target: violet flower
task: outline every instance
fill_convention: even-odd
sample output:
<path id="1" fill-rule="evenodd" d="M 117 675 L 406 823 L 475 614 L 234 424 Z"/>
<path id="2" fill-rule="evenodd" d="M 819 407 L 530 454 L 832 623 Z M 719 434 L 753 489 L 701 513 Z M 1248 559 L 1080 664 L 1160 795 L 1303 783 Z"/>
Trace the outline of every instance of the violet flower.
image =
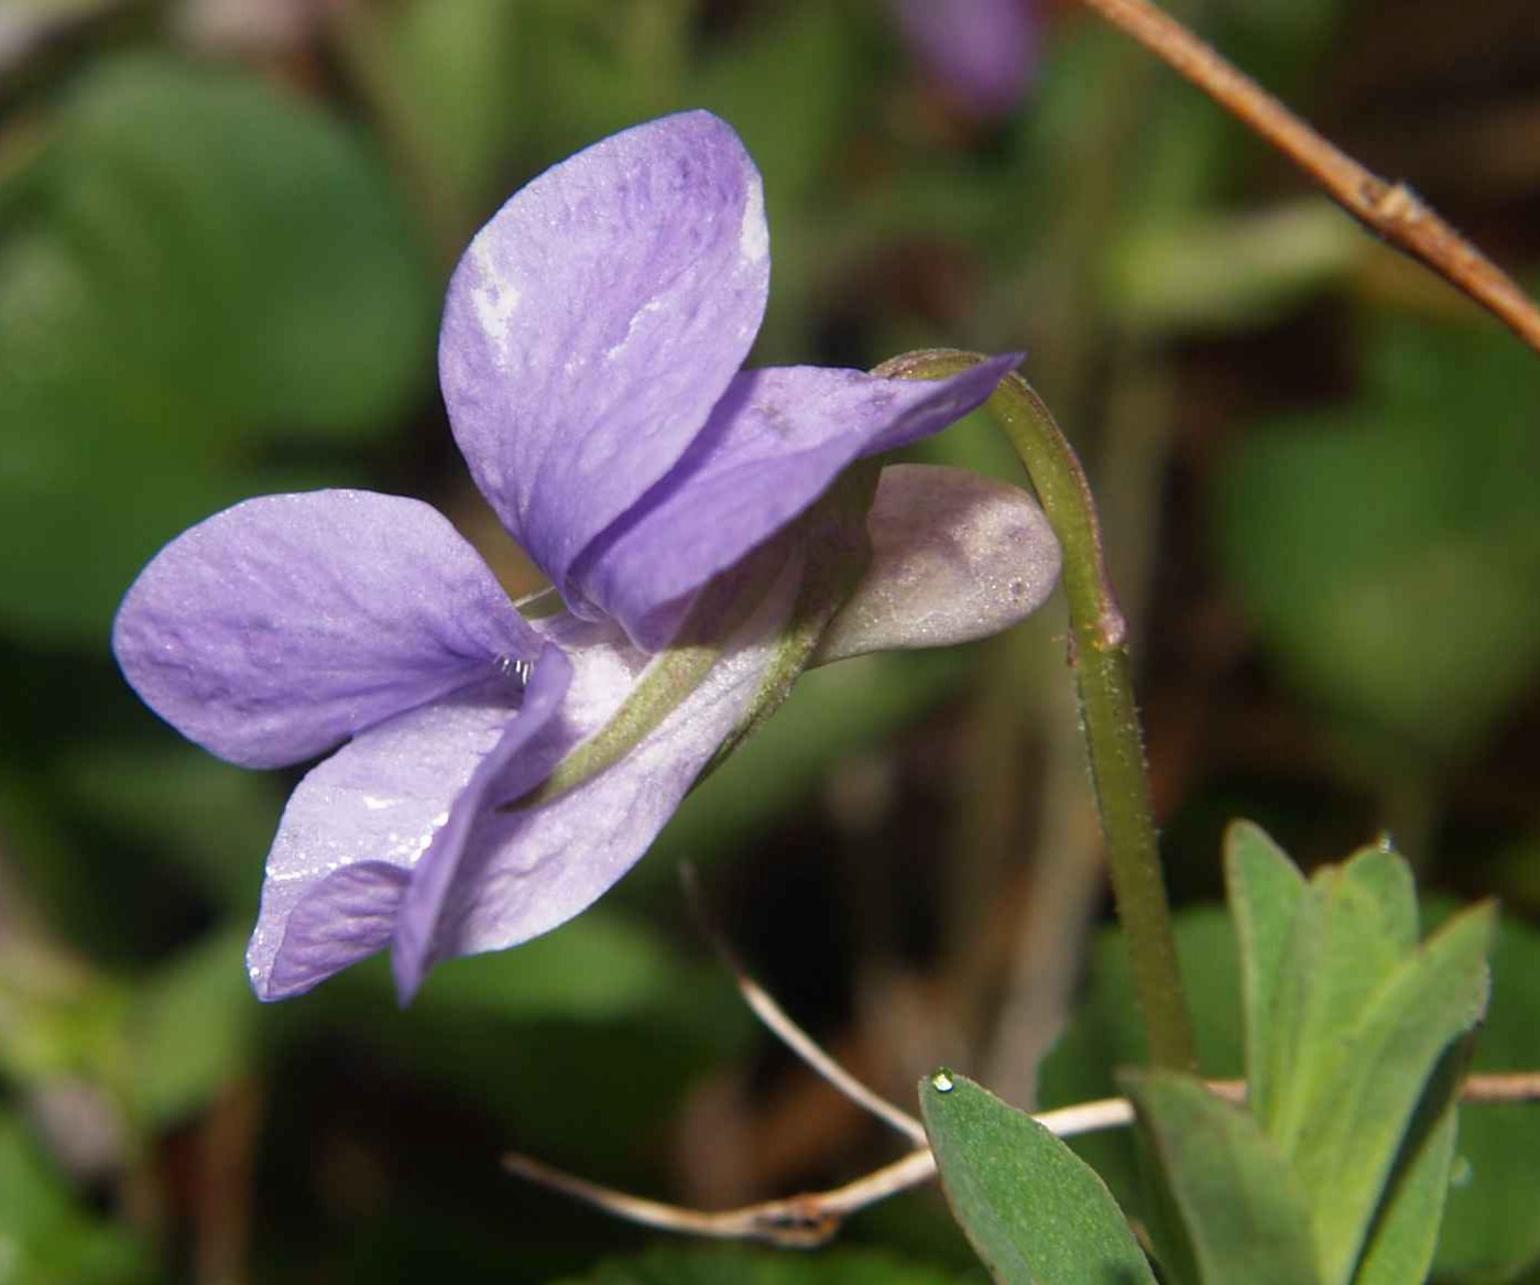
<path id="1" fill-rule="evenodd" d="M 1037 31 L 1032 10 L 1040 0 L 894 0 L 900 29 L 916 60 L 951 99 L 977 118 L 990 119 L 1006 115 L 1018 105 L 1034 72 L 1037 52 Z"/>
<path id="2" fill-rule="evenodd" d="M 606 891 L 643 853 L 713 756 L 762 705 L 813 554 L 801 518 L 852 461 L 932 434 L 982 402 L 1017 358 L 1008 355 L 936 384 L 885 380 L 854 371 L 802 367 L 741 371 L 765 307 L 770 259 L 759 177 L 733 130 L 712 115 L 694 111 L 618 133 L 555 167 L 517 193 L 473 240 L 449 287 L 440 345 L 441 382 L 455 435 L 477 485 L 565 599 L 566 611 L 527 621 L 476 554 L 432 508 L 411 499 L 343 489 L 251 499 L 205 521 L 168 544 L 131 587 L 115 623 L 114 650 L 129 681 L 152 708 L 192 740 L 234 763 L 260 768 L 300 763 L 342 744 L 295 788 L 271 851 L 247 971 L 263 1000 L 297 995 L 363 957 L 390 946 L 400 995 L 410 998 L 435 960 L 512 946 L 563 923 Z M 1005 628 L 1042 602 L 1058 574 L 1058 548 L 1038 509 L 1022 492 L 954 470 L 901 465 L 883 472 L 866 523 L 874 553 L 865 578 L 822 637 L 819 661 L 882 647 L 941 645 Z M 667 697 L 614 755 L 554 798 L 533 792 L 628 723 L 639 695 Z"/>

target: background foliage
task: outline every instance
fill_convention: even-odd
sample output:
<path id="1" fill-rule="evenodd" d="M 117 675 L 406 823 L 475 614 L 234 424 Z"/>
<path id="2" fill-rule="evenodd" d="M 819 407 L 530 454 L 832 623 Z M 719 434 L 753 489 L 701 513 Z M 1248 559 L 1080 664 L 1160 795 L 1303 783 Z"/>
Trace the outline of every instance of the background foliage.
<path id="1" fill-rule="evenodd" d="M 1426 887 L 1505 901 L 1491 1018 L 1475 1055 L 1483 1069 L 1540 1066 L 1540 798 L 1534 791 L 1540 625 L 1540 365 L 1494 324 L 1366 236 L 1197 96 L 1069 4 L 1037 4 L 1041 60 L 1015 112 L 979 121 L 921 71 L 880 0 L 11 0 L 0 13 L 0 983 L 0 1282 L 415 1280 L 449 1268 L 459 1281 L 936 1283 L 982 1278 L 935 1195 L 920 1193 L 857 1219 L 840 1250 L 811 1258 L 658 1244 L 643 1234 L 509 1181 L 495 1163 L 505 1145 L 650 1193 L 716 1205 L 840 1179 L 891 1155 L 885 1138 L 767 1045 L 691 926 L 673 877 L 681 856 L 699 861 L 728 933 L 782 1000 L 849 1063 L 912 1107 L 915 1078 L 945 1060 L 1020 1106 L 1102 1096 L 1135 1050 L 1123 960 L 1110 942 L 1056 616 L 960 654 L 876 657 L 812 675 L 765 733 L 691 800 L 652 855 L 600 908 L 521 951 L 445 966 L 403 1015 L 378 960 L 291 1004 L 264 1010 L 247 991 L 239 959 L 287 777 L 226 768 L 162 728 L 116 677 L 105 644 L 118 596 L 160 543 L 220 506 L 262 491 L 351 484 L 422 496 L 446 509 L 517 591 L 536 581 L 480 504 L 451 445 L 432 377 L 438 297 L 468 234 L 523 180 L 600 135 L 678 107 L 709 106 L 736 124 L 765 173 L 776 284 L 756 360 L 869 364 L 919 344 L 1029 350 L 1028 371 L 1092 464 L 1135 637 L 1154 779 L 1209 1074 L 1237 1074 L 1243 1037 L 1232 938 L 1219 912 L 1221 827 L 1232 814 L 1255 815 L 1308 867 L 1392 830 Z M 1407 179 L 1506 264 L 1540 265 L 1539 33 L 1523 0 L 1415 0 L 1188 0 L 1175 8 L 1374 167 Z M 1517 1279 L 1540 1259 L 1534 1108 L 1466 1110 L 1437 1268 L 1449 1280 Z M 965 424 L 926 453 L 1012 474 L 982 424 Z M 1135 1208 L 1127 1136 L 1076 1144 Z M 1070 1030 L 1037 1079 L 1035 1064 L 1069 1014 Z"/>

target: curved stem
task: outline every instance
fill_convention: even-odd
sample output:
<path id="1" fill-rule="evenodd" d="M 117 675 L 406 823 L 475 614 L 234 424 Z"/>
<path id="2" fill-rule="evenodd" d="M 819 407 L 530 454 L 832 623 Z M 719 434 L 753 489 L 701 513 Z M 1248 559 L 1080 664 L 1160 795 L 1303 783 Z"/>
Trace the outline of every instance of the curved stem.
<path id="1" fill-rule="evenodd" d="M 1120 918 L 1129 942 L 1136 995 L 1148 1037 L 1151 1062 L 1160 1066 L 1191 1070 L 1196 1064 L 1195 1045 L 1180 976 L 1160 865 L 1139 721 L 1133 697 L 1126 622 L 1116 600 L 1107 567 L 1095 505 L 1083 468 L 1044 403 L 1024 380 L 1013 374 L 1004 380 L 987 405 L 1018 454 L 1064 551 L 1063 581 L 1071 623 L 1070 665 L 1075 674 L 1091 774 Z M 959 373 L 980 361 L 979 355 L 945 350 L 908 353 L 883 364 L 874 372 L 887 377 L 936 379 Z"/>

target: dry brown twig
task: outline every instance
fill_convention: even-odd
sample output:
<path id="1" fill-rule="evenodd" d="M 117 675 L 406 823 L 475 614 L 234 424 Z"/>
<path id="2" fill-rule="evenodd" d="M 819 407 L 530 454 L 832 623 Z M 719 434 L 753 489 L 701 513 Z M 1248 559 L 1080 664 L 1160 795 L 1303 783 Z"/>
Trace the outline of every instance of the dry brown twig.
<path id="1" fill-rule="evenodd" d="M 706 913 L 692 869 L 684 875 L 687 890 L 707 933 L 727 963 L 746 1002 L 767 1029 L 842 1094 L 918 1144 L 907 1155 L 836 1188 L 794 1195 L 721 1211 L 693 1209 L 627 1193 L 566 1172 L 519 1153 L 505 1154 L 502 1162 L 507 1172 L 638 1224 L 698 1237 L 762 1242 L 786 1248 L 811 1248 L 827 1242 L 849 1216 L 889 1197 L 921 1185 L 935 1176 L 936 1166 L 921 1121 L 868 1088 L 836 1063 L 740 965 Z M 1127 1125 L 1134 1117 L 1129 1100 L 1109 1097 L 1034 1115 L 1035 1120 L 1060 1138 Z M 1471 1076 L 1463 1086 L 1464 1101 L 1506 1103 L 1540 1101 L 1540 1072 Z M 1213 1092 L 1237 1103 L 1244 1100 L 1245 1087 L 1242 1081 L 1212 1081 Z"/>
<path id="2" fill-rule="evenodd" d="M 1417 259 L 1502 321 L 1531 348 L 1540 353 L 1540 309 L 1502 270 L 1430 208 L 1406 184 L 1388 182 L 1352 159 L 1175 19 L 1147 0 L 1082 0 L 1101 17 L 1151 51 L 1246 126 L 1289 158 L 1348 212 L 1410 256 Z"/>

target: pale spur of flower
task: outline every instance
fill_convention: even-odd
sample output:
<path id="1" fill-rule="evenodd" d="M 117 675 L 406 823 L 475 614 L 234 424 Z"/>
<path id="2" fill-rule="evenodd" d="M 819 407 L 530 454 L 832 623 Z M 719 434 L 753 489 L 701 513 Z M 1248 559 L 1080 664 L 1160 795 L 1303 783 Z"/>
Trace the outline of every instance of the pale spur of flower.
<path id="1" fill-rule="evenodd" d="M 114 652 L 143 700 L 190 739 L 238 765 L 276 768 L 331 752 L 293 791 L 270 854 L 247 970 L 262 999 L 298 995 L 361 958 L 389 947 L 401 997 L 410 998 L 435 960 L 512 946 L 563 923 L 601 895 L 640 857 L 712 758 L 766 705 L 765 692 L 778 681 L 827 540 L 814 523 L 837 479 L 854 461 L 934 433 L 982 402 L 1017 358 L 999 357 L 945 382 L 907 382 L 824 368 L 741 370 L 765 309 L 770 257 L 759 175 L 734 132 L 711 114 L 693 111 L 629 129 L 559 164 L 516 193 L 472 242 L 448 287 L 439 368 L 453 431 L 478 486 L 566 602 L 558 614 L 526 620 L 469 545 L 432 508 L 411 499 L 346 489 L 264 497 L 237 504 L 172 540 L 132 585 L 115 622 Z M 882 472 L 863 527 L 871 549 L 865 576 L 820 637 L 818 662 L 879 648 L 943 645 L 1003 629 L 1040 604 L 1058 576 L 1058 548 L 1039 510 L 1023 492 L 955 470 L 896 465 Z M 653 702 L 651 722 L 633 718 L 641 693 Z"/>
<path id="2" fill-rule="evenodd" d="M 1033 11 L 1041 0 L 894 0 L 900 29 L 917 62 L 954 102 L 981 120 L 1008 115 L 1019 104 L 1036 68 L 1037 34 Z"/>

